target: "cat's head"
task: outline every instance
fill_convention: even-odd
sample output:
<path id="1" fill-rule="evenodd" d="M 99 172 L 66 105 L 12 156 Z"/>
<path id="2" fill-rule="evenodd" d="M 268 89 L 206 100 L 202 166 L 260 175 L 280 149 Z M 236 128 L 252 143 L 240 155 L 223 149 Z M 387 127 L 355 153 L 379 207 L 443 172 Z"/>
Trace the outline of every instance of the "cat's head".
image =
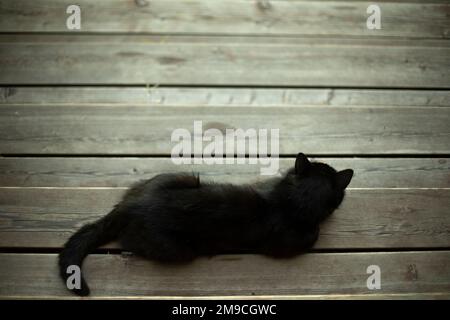
<path id="1" fill-rule="evenodd" d="M 313 222 L 317 223 L 322 221 L 334 211 L 341 203 L 345 194 L 345 190 L 349 184 L 353 176 L 353 170 L 349 169 L 338 171 L 325 163 L 315 162 L 310 162 L 303 153 L 299 153 L 296 158 L 295 167 L 289 173 L 291 182 L 297 197 L 293 195 L 299 200 L 298 204 L 300 213 L 305 212 L 309 212 L 308 217 L 303 217 Z M 307 210 L 301 210 L 302 208 Z"/>

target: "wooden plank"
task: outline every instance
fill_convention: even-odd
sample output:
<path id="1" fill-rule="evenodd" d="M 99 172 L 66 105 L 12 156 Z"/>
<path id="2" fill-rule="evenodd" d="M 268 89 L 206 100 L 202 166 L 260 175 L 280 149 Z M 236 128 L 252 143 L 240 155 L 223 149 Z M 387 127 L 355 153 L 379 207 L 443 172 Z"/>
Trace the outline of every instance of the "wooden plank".
<path id="1" fill-rule="evenodd" d="M 450 42 L 443 40 L 422 40 L 418 41 L 371 39 L 342 39 L 275 37 L 213 37 L 122 36 L 74 35 L 70 36 L 52 35 L 41 36 L 25 35 L 1 35 L 0 40 L 0 84 L 114 84 L 227 85 L 300 86 L 405 87 L 450 88 Z"/>
<path id="2" fill-rule="evenodd" d="M 444 292 L 437 293 L 408 293 L 386 294 L 346 294 L 312 295 L 251 295 L 205 296 L 118 296 L 90 296 L 88 300 L 139 300 L 143 301 L 156 300 L 162 301 L 181 300 L 224 300 L 228 301 L 235 300 L 317 300 L 378 300 L 382 299 L 387 300 L 438 300 L 449 299 L 449 294 Z M 20 296 L 5 296 L 0 298 L 7 300 L 83 300 L 86 298 L 78 298 L 75 296 L 48 296 L 42 295 L 38 296 L 22 295 Z"/>
<path id="3" fill-rule="evenodd" d="M 220 182 L 245 183 L 267 179 L 267 177 L 260 175 L 260 165 L 246 164 L 222 165 L 175 165 L 170 158 L 58 158 L 33 158 L 13 157 L 11 158 L 0 158 L 0 187 L 127 187 L 140 179 L 148 179 L 160 173 L 185 171 L 190 172 L 199 172 L 200 176 Z M 339 170 L 351 168 L 356 172 L 351 184 L 350 188 L 450 188 L 450 161 L 445 158 L 404 158 L 400 159 L 392 158 L 312 158 L 313 160 L 327 163 Z M 282 172 L 295 164 L 295 158 L 280 158 L 280 168 Z"/>
<path id="4" fill-rule="evenodd" d="M 308 254 L 292 259 L 277 260 L 255 255 L 228 255 L 194 260 L 191 264 L 180 266 L 168 266 L 142 260 L 135 257 L 122 257 L 118 255 L 89 255 L 85 262 L 84 273 L 91 288 L 92 297 L 137 297 L 141 298 L 191 296 L 191 297 L 280 295 L 301 298 L 325 298 L 334 296 L 355 294 L 366 298 L 375 297 L 382 298 L 397 294 L 409 294 L 410 298 L 435 295 L 442 298 L 450 298 L 450 251 L 420 252 L 352 253 Z M 58 276 L 56 254 L 0 254 L 0 298 L 40 297 L 45 298 L 64 297 L 72 297 Z M 369 265 L 379 265 L 381 272 L 381 290 L 368 290 L 366 283 L 369 276 L 366 272 Z"/>
<path id="5" fill-rule="evenodd" d="M 201 87 L 197 88 L 163 87 L 43 87 L 12 87 L 0 87 L 0 104 L 17 104 L 70 105 L 110 104 L 161 106 L 203 106 L 211 107 L 224 106 L 233 107 L 254 106 L 263 107 L 270 106 L 274 107 L 311 105 L 328 106 L 359 106 L 420 107 L 429 106 L 440 107 L 450 107 L 450 90 L 414 90 L 362 89 L 321 89 L 257 88 L 215 88 Z"/>
<path id="6" fill-rule="evenodd" d="M 447 211 L 450 206 L 450 189 L 354 189 L 348 191 L 346 199 L 338 210 L 322 225 L 320 238 L 315 247 L 317 249 L 345 249 L 450 247 L 450 216 Z M 38 247 L 59 248 L 76 229 L 106 214 L 120 198 L 126 189 L 122 188 L 0 188 L 0 247 Z M 117 248 L 117 244 L 110 244 L 104 248 Z"/>
<path id="7" fill-rule="evenodd" d="M 257 35 L 293 35 L 378 36 L 445 38 L 450 37 L 450 22 L 447 15 L 450 9 L 448 2 L 436 1 L 429 3 L 386 1 L 379 3 L 382 15 L 382 28 L 378 30 L 369 30 L 366 26 L 368 1 L 270 1 L 234 0 L 230 1 L 194 0 L 189 1 L 167 0 L 137 1 L 106 0 L 95 2 L 86 0 L 78 0 L 77 4 L 81 9 L 81 28 L 78 32 L 196 34 Z M 0 29 L 4 32 L 72 32 L 66 28 L 66 9 L 71 1 L 41 0 L 37 3 L 24 0 L 1 0 L 0 5 Z"/>
<path id="8" fill-rule="evenodd" d="M 187 129 L 193 134 L 194 121 L 202 121 L 203 129 L 216 128 L 224 132 L 226 128 L 237 129 L 267 129 L 270 137 L 270 130 L 279 129 L 279 154 L 295 155 L 300 151 L 310 154 L 325 155 L 347 154 L 450 154 L 450 108 L 428 107 L 393 108 L 389 107 L 340 107 L 332 108 L 324 106 L 275 107 L 260 108 L 252 107 L 241 107 L 237 108 L 219 107 L 213 109 L 201 107 L 170 107 L 120 106 L 112 105 L 91 106 L 1 105 L 0 110 L 0 154 L 73 154 L 170 155 L 177 142 L 171 142 L 171 135 L 175 129 Z M 209 143 L 204 141 L 202 149 Z"/>

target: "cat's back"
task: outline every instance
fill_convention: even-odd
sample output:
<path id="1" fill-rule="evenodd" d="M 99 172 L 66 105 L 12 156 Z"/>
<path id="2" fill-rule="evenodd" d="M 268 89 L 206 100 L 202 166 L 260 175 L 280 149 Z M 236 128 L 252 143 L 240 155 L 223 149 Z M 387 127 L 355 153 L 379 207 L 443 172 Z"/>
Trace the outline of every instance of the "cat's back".
<path id="1" fill-rule="evenodd" d="M 260 215 L 269 208 L 268 201 L 262 194 L 258 188 L 251 184 L 239 185 L 227 183 L 219 183 L 209 179 L 201 178 L 197 175 L 190 173 L 183 173 L 179 174 L 162 174 L 148 180 L 140 182 L 132 187 L 126 194 L 122 203 L 134 208 L 140 208 L 135 212 L 138 214 L 165 216 L 166 218 L 177 216 L 181 218 L 188 216 L 201 218 L 204 217 L 225 215 L 229 217 L 233 216 Z"/>

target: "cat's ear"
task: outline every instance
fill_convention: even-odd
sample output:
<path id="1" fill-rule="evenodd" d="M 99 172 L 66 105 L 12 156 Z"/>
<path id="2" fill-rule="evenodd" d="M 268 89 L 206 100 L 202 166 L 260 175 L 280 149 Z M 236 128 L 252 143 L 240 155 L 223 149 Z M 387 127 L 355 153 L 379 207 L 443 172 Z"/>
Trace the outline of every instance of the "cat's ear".
<path id="1" fill-rule="evenodd" d="M 348 186 L 353 176 L 353 170 L 351 169 L 345 169 L 347 170 L 340 171 L 336 173 L 336 183 L 337 187 L 343 190 Z"/>
<path id="2" fill-rule="evenodd" d="M 296 158 L 295 167 L 295 172 L 296 174 L 300 174 L 304 172 L 310 165 L 310 163 L 308 159 L 303 153 L 299 153 Z"/>

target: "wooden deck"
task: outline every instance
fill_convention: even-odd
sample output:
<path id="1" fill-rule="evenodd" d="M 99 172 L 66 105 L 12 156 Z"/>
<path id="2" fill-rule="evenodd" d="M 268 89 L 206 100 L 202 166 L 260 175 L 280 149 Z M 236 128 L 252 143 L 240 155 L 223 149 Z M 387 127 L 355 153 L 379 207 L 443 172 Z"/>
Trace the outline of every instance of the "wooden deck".
<path id="1" fill-rule="evenodd" d="M 165 171 L 192 170 L 215 180 L 239 183 L 263 179 L 257 165 L 174 165 L 170 159 L 172 130 L 179 128 L 192 129 L 194 120 L 201 120 L 207 127 L 280 129 L 281 169 L 291 166 L 298 151 L 342 169 L 353 168 L 356 173 L 342 207 L 322 226 L 319 241 L 311 252 L 289 260 L 276 260 L 256 255 L 226 255 L 199 259 L 187 266 L 165 266 L 124 254 L 116 243 L 108 244 L 87 258 L 84 267 L 93 298 L 133 298 L 158 299 L 219 297 L 224 298 L 346 299 L 407 298 L 450 299 L 450 1 L 380 1 L 382 30 L 366 29 L 367 1 L 205 0 L 76 1 L 82 11 L 81 30 L 66 30 L 66 1 L 53 0 L 0 0 L 0 298 L 73 298 L 58 277 L 56 258 L 61 246 L 78 227 L 107 213 L 132 183 Z M 381 290 L 368 290 L 366 268 L 377 264 L 381 270 Z"/>

